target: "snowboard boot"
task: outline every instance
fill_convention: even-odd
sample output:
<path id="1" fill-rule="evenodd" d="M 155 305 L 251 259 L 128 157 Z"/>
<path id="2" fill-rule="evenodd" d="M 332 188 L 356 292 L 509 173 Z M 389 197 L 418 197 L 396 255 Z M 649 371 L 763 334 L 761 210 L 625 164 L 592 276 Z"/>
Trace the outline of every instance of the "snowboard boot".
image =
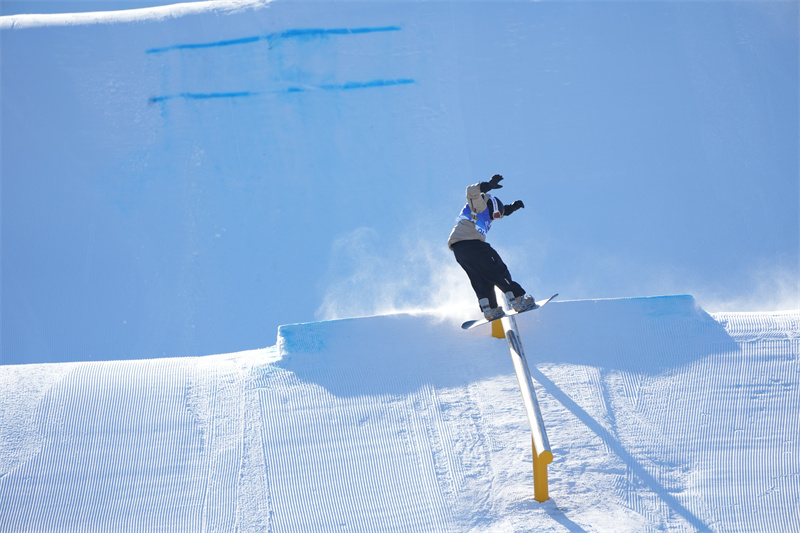
<path id="1" fill-rule="evenodd" d="M 489 302 L 488 298 L 482 298 L 479 302 L 480 306 L 485 318 L 490 321 L 503 317 L 505 313 L 502 307 L 491 308 Z"/>
<path id="2" fill-rule="evenodd" d="M 537 306 L 533 297 L 527 294 L 515 297 L 511 291 L 505 294 L 509 301 L 509 303 L 516 313 L 518 313 L 532 309 Z"/>

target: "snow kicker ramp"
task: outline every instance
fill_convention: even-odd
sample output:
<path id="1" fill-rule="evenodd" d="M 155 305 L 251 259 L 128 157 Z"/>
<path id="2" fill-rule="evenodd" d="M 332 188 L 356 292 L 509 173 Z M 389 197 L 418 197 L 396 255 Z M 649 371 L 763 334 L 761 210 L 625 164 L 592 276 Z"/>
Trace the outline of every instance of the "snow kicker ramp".
<path id="1" fill-rule="evenodd" d="M 195 358 L 3 366 L 0 377 L 0 531 L 725 531 L 798 531 L 800 455 L 797 431 L 800 408 L 800 313 L 706 314 L 690 296 L 637 299 L 555 302 L 540 312 L 517 317 L 554 455 L 549 471 L 551 500 L 541 504 L 533 500 L 530 435 L 505 341 L 490 338 L 488 328 L 468 332 L 433 315 L 397 315 L 282 326 L 275 347 L 250 352 Z"/>

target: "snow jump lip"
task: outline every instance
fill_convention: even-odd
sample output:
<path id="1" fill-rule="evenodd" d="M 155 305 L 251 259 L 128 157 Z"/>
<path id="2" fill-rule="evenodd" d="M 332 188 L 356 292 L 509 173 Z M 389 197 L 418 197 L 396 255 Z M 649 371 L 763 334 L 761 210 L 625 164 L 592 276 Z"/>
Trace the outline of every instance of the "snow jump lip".
<path id="1" fill-rule="evenodd" d="M 414 315 L 399 314 L 284 325 L 278 328 L 277 343 L 281 361 L 277 364 L 332 390 L 335 394 L 351 395 L 406 391 L 428 384 L 445 387 L 464 380 L 481 379 L 488 372 L 508 372 L 510 368 L 489 331 L 480 328 L 467 332 L 449 322 L 437 323 L 434 315 Z M 655 375 L 714 354 L 739 350 L 736 342 L 728 335 L 723 326 L 700 307 L 691 295 L 610 299 L 552 301 L 544 312 L 523 313 L 516 319 L 525 342 L 530 363 L 566 363 L 629 370 L 648 375 Z M 335 380 L 325 372 L 361 373 L 366 377 L 358 390 L 340 391 Z M 488 368 L 476 363 L 460 378 L 451 369 L 466 366 L 473 356 L 483 360 L 496 357 L 503 361 L 500 367 Z M 450 372 L 441 368 L 447 365 L 452 365 Z M 334 360 L 330 353 L 339 354 Z"/>

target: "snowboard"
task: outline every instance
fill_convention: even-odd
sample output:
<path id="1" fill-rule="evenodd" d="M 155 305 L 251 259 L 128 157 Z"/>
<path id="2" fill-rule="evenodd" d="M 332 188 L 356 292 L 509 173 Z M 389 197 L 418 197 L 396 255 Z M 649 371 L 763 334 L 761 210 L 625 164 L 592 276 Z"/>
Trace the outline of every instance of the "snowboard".
<path id="1" fill-rule="evenodd" d="M 467 330 L 504 318 L 500 317 L 491 321 L 484 318 L 466 321 L 461 325 L 462 329 Z M 506 317 L 510 317 L 540 308 L 559 295 L 557 293 L 541 302 L 537 303 L 534 307 L 520 312 L 516 312 L 512 310 L 507 312 L 504 316 Z"/>

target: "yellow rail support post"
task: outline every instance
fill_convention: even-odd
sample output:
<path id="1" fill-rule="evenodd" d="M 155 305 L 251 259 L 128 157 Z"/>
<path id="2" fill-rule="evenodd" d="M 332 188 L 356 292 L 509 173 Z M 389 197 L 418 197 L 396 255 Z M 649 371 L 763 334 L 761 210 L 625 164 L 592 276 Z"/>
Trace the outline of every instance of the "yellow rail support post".
<path id="1" fill-rule="evenodd" d="M 534 484 L 534 500 L 543 502 L 549 499 L 547 467 L 552 461 L 553 457 L 549 442 L 524 351 L 520 340 L 515 317 L 511 316 L 506 316 L 493 323 L 493 336 L 495 336 L 494 324 L 501 323 L 504 336 L 507 341 L 528 420 L 531 428 Z M 509 308 L 507 298 L 497 291 L 505 303 L 505 309 Z"/>
<path id="2" fill-rule="evenodd" d="M 492 322 L 492 336 L 499 339 L 505 339 L 505 332 L 503 328 L 502 322 L 500 320 L 496 320 Z"/>
<path id="3" fill-rule="evenodd" d="M 548 478 L 547 465 L 551 463 L 553 459 L 552 452 L 548 450 L 537 455 L 535 442 L 532 437 L 534 488 L 534 498 L 536 501 L 543 502 L 549 499 Z"/>

